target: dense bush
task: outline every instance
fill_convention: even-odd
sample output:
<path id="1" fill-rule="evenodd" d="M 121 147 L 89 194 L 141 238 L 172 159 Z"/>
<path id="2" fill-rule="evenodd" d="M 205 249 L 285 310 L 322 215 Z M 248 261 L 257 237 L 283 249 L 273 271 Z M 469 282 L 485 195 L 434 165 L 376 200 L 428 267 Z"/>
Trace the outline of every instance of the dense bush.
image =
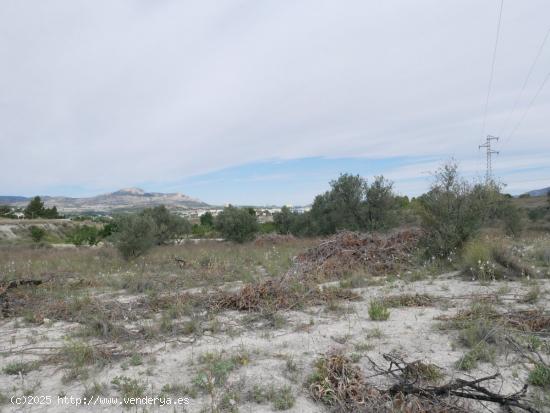
<path id="1" fill-rule="evenodd" d="M 228 206 L 215 218 L 215 227 L 225 239 L 241 243 L 247 241 L 252 240 L 257 232 L 259 231 L 259 227 L 256 216 L 251 212 L 249 208 L 237 208 L 232 206 Z"/>
<path id="2" fill-rule="evenodd" d="M 204 214 L 200 216 L 200 224 L 205 227 L 213 227 L 214 225 L 214 218 L 212 213 L 210 212 L 205 212 Z"/>
<path id="3" fill-rule="evenodd" d="M 158 207 L 146 209 L 137 214 L 122 215 L 115 218 L 113 222 L 108 224 L 104 228 L 104 232 L 111 231 L 112 233 L 111 238 L 123 256 L 128 259 L 141 255 L 154 245 L 160 245 L 172 239 L 181 239 L 191 233 L 191 225 L 188 220 L 170 213 L 163 205 Z"/>
<path id="4" fill-rule="evenodd" d="M 42 241 L 45 235 L 46 235 L 46 231 L 43 228 L 32 225 L 29 229 L 30 231 L 30 235 L 33 241 L 38 243 L 38 242 Z"/>
<path id="5" fill-rule="evenodd" d="M 96 245 L 99 241 L 101 237 L 100 232 L 95 226 L 85 225 L 77 225 L 69 235 L 68 237 L 68 241 L 76 245 L 81 245 L 85 244 L 92 245 Z"/>
<path id="6" fill-rule="evenodd" d="M 0 205 L 0 216 L 5 217 L 10 217 L 13 215 L 11 207 L 6 205 Z"/>
<path id="7" fill-rule="evenodd" d="M 113 242 L 125 259 L 134 258 L 142 254 L 152 247 L 156 243 L 155 233 L 156 229 L 154 220 L 149 215 L 139 214 L 130 214 L 120 216 L 116 218 L 117 230 L 112 236 Z"/>
<path id="8" fill-rule="evenodd" d="M 464 242 L 476 234 L 484 223 L 497 216 L 502 197 L 496 184 L 490 183 L 486 185 L 470 183 L 459 176 L 456 163 L 451 162 L 444 165 L 435 173 L 435 180 L 429 191 L 417 199 L 417 210 L 421 219 L 421 223 L 426 232 L 425 244 L 427 253 L 433 256 L 445 257 L 462 246 Z"/>
<path id="9" fill-rule="evenodd" d="M 295 219 L 295 215 L 287 206 L 283 206 L 280 212 L 274 214 L 273 218 L 273 222 L 277 231 L 282 234 L 288 234 L 292 232 L 293 226 Z"/>
<path id="10" fill-rule="evenodd" d="M 516 237 L 520 235 L 524 227 L 523 218 L 522 214 L 519 208 L 513 204 L 509 198 L 505 197 L 501 197 L 498 206 L 496 216 L 503 224 L 506 234 Z"/>
<path id="11" fill-rule="evenodd" d="M 99 230 L 98 234 L 100 238 L 106 238 L 110 236 L 117 231 L 117 224 L 115 220 L 111 221 L 113 222 L 108 222 L 104 224 L 102 229 Z"/>
<path id="12" fill-rule="evenodd" d="M 157 207 L 146 209 L 140 214 L 149 217 L 154 221 L 155 232 L 154 234 L 155 242 L 160 245 L 171 239 L 182 239 L 183 237 L 191 232 L 191 225 L 188 220 L 179 216 L 170 213 L 165 206 L 157 206 Z"/>
<path id="13" fill-rule="evenodd" d="M 303 214 L 294 213 L 284 206 L 280 213 L 275 214 L 274 221 L 278 232 L 285 234 L 290 233 L 297 235 L 328 235 L 344 229 L 351 230 L 379 230 L 389 228 L 396 224 L 396 211 L 403 205 L 408 204 L 408 199 L 396 197 L 392 189 L 392 183 L 380 176 L 375 178 L 370 186 L 366 180 L 357 175 L 342 174 L 337 180 L 330 182 L 332 189 L 316 197 L 310 211 Z"/>

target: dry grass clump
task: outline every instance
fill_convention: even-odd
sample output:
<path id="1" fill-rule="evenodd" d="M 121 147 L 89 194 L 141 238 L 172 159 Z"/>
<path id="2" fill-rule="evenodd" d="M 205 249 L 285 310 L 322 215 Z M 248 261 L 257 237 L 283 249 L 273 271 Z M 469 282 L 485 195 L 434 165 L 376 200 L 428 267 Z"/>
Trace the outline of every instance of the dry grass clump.
<path id="1" fill-rule="evenodd" d="M 432 363 L 426 363 L 418 360 L 410 363 L 405 366 L 404 371 L 404 375 L 407 380 L 415 382 L 416 381 L 421 380 L 429 382 L 438 382 L 443 378 L 443 374 L 441 368 L 436 365 Z"/>
<path id="2" fill-rule="evenodd" d="M 367 397 L 377 398 L 381 397 L 380 391 L 373 389 L 369 393 L 363 376 L 359 368 L 355 366 L 349 358 L 342 354 L 335 352 L 319 358 L 315 364 L 315 369 L 309 380 L 309 389 L 312 397 L 330 406 L 338 406 L 344 410 L 352 410 L 353 406 L 364 405 Z"/>
<path id="3" fill-rule="evenodd" d="M 435 298 L 428 294 L 401 294 L 399 295 L 395 295 L 387 296 L 382 299 L 383 304 L 388 307 L 426 307 L 433 306 L 435 302 Z"/>
<path id="4" fill-rule="evenodd" d="M 479 281 L 485 282 L 498 279 L 506 278 L 529 277 L 534 278 L 536 274 L 533 269 L 521 262 L 521 260 L 513 254 L 513 249 L 506 245 L 502 239 L 494 238 L 480 238 L 469 241 L 465 246 L 462 252 L 462 268 L 464 273 Z"/>
<path id="5" fill-rule="evenodd" d="M 437 317 L 438 320 L 446 322 L 445 327 L 453 329 L 464 328 L 470 326 L 472 322 L 476 322 L 480 320 L 484 320 L 493 324 L 498 323 L 503 327 L 510 328 L 524 332 L 550 332 L 550 314 L 541 309 L 515 310 L 504 313 L 500 313 L 490 305 L 483 303 L 474 305 L 469 309 L 463 310 L 452 316 L 441 316 Z"/>
<path id="6" fill-rule="evenodd" d="M 507 325 L 509 326 L 525 332 L 546 332 L 550 333 L 550 314 L 541 309 L 530 309 L 528 310 L 518 310 L 505 314 L 504 319 Z"/>
<path id="7" fill-rule="evenodd" d="M 542 309 L 514 310 L 506 312 L 499 312 L 492 305 L 485 303 L 475 303 L 468 309 L 463 310 L 453 316 L 441 316 L 437 318 L 445 322 L 440 327 L 446 329 L 458 330 L 458 343 L 468 349 L 460 359 L 454 365 L 459 370 L 468 371 L 476 368 L 479 362 L 488 363 L 493 363 L 498 353 L 511 344 L 515 351 L 519 348 L 514 338 L 517 334 L 533 333 L 542 334 L 550 334 L 550 314 L 546 313 Z M 525 349 L 529 350 L 528 344 Z"/>
<path id="8" fill-rule="evenodd" d="M 9 363 L 2 368 L 2 373 L 9 375 L 25 375 L 32 371 L 37 369 L 40 367 L 40 363 L 37 361 L 18 361 Z"/>
<path id="9" fill-rule="evenodd" d="M 481 319 L 493 320 L 500 318 L 500 314 L 497 310 L 491 303 L 483 301 L 475 302 L 468 308 L 460 311 L 454 315 L 443 315 L 436 317 L 436 320 L 442 321 L 445 323 L 440 327 L 447 329 L 458 329 L 469 325 L 473 321 Z"/>
<path id="10" fill-rule="evenodd" d="M 383 235 L 365 234 L 347 231 L 339 232 L 317 246 L 310 249 L 297 257 L 298 267 L 301 272 L 309 274 L 320 274 L 341 277 L 356 268 L 363 267 L 375 274 L 384 274 L 397 271 L 404 265 L 410 264 L 413 258 L 413 254 L 418 244 L 421 234 L 420 230 L 408 229 L 389 235 Z"/>

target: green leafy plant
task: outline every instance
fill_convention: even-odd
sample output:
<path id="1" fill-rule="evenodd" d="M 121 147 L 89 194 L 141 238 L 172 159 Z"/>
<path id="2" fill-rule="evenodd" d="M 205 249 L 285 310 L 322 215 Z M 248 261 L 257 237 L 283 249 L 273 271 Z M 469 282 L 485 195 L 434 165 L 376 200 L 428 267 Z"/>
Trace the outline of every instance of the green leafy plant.
<path id="1" fill-rule="evenodd" d="M 369 304 L 368 313 L 370 318 L 375 321 L 384 321 L 388 319 L 390 315 L 390 311 L 382 302 L 378 300 L 374 300 Z"/>
<path id="2" fill-rule="evenodd" d="M 30 235 L 33 241 L 37 243 L 41 241 L 42 241 L 46 234 L 46 232 L 43 228 L 32 225 L 29 229 L 30 231 Z"/>
<path id="3" fill-rule="evenodd" d="M 528 380 L 532 385 L 545 388 L 550 388 L 550 367 L 541 363 L 537 363 L 532 371 L 529 373 Z"/>

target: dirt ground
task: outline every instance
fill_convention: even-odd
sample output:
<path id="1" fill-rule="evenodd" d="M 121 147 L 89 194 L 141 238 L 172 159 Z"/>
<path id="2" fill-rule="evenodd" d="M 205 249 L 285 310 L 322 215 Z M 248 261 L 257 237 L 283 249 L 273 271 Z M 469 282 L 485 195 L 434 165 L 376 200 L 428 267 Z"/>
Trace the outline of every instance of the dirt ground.
<path id="1" fill-rule="evenodd" d="M 481 360 L 468 370 L 459 368 L 458 363 L 468 351 L 457 329 L 447 328 L 445 321 L 479 303 L 487 303 L 496 311 L 507 314 L 517 310 L 550 308 L 550 278 L 483 281 L 472 280 L 457 271 L 423 273 L 409 272 L 376 277 L 354 275 L 353 280 L 327 281 L 319 283 L 319 289 L 339 288 L 344 285 L 359 296 L 352 300 L 340 300 L 277 311 L 266 315 L 251 311 L 222 310 L 207 316 L 201 308 L 172 316 L 168 330 L 184 325 L 177 333 L 163 334 L 164 312 L 151 310 L 145 317 L 142 304 L 144 299 L 152 300 L 150 292 L 91 288 L 87 294 L 112 308 L 119 306 L 125 311 L 120 323 L 131 338 L 82 336 L 82 322 L 57 321 L 46 316 L 37 322 L 23 316 L 10 316 L 0 319 L 0 385 L 3 411 L 56 412 L 92 411 L 176 411 L 197 412 L 210 411 L 268 412 L 283 410 L 294 412 L 330 412 L 330 406 L 312 398 L 308 383 L 317 358 L 334 351 L 348 355 L 373 385 L 380 388 L 391 386 L 391 377 L 376 374 L 375 366 L 388 367 L 382 354 L 394 353 L 410 363 L 417 360 L 437 365 L 443 382 L 457 378 L 469 379 L 498 373 L 502 376 L 486 385 L 492 390 L 504 394 L 520 391 L 533 367 L 533 361 L 497 342 L 492 344 L 498 351 L 490 361 Z M 376 321 L 369 312 L 372 302 L 403 295 L 430 297 L 430 302 L 423 305 L 388 305 L 389 318 Z M 163 397 L 182 398 L 188 403 L 181 405 L 123 406 L 123 397 Z M 548 411 L 544 400 L 549 390 L 530 385 L 527 396 L 540 411 Z M 53 399 L 40 405 L 12 405 L 11 396 L 49 396 Z M 239 291 L 247 280 L 227 280 L 217 286 L 220 291 Z M 495 404 L 467 402 L 468 411 L 499 411 Z M 204 285 L 178 289 L 177 293 L 206 294 Z M 269 272 L 261 265 L 257 265 L 253 280 L 269 279 Z M 72 397 L 97 405 L 77 406 L 59 402 Z M 548 331 L 526 335 L 547 342 Z M 539 353 L 548 361 L 547 347 L 541 347 Z M 268 245 L 262 253 L 273 252 Z M 169 289 L 161 294 L 173 294 Z"/>

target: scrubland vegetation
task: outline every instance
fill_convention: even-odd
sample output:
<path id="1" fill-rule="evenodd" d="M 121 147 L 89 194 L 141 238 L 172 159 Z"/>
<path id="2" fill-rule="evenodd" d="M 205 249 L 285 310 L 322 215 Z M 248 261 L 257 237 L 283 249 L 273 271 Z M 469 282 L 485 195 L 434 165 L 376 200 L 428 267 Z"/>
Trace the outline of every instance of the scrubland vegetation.
<path id="1" fill-rule="evenodd" d="M 52 234 L 45 230 L 22 236 L 26 240 L 0 245 L 0 298 L 2 335 L 0 342 L 0 409 L 15 410 L 8 400 L 13 395 L 38 394 L 125 398 L 120 408 L 130 411 L 181 411 L 181 406 L 134 406 L 131 397 L 189 397 L 185 412 L 289 411 L 396 412 L 550 411 L 550 233 L 548 229 L 550 202 L 543 198 L 534 206 L 506 196 L 495 183 L 472 183 L 460 177 L 455 165 L 449 164 L 437 171 L 430 191 L 414 200 L 394 195 L 390 182 L 381 177 L 368 181 L 358 176 L 343 175 L 331 183 L 331 189 L 315 198 L 311 211 L 300 215 L 283 208 L 270 227 L 260 225 L 250 208 L 227 207 L 219 216 L 205 215 L 194 224 L 159 206 L 101 222 L 79 222 L 63 231 L 65 247 L 51 246 Z M 86 407 L 104 411 L 106 406 Z"/>

